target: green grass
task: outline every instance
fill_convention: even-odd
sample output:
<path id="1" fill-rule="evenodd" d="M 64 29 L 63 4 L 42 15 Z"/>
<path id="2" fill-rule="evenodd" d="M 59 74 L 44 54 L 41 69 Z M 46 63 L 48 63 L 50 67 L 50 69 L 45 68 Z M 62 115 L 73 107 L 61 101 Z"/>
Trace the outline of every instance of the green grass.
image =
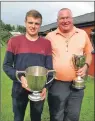
<path id="1" fill-rule="evenodd" d="M 0 121 L 13 121 L 12 103 L 11 98 L 11 92 L 12 84 L 12 80 L 9 79 L 3 71 L 1 71 L 1 95 L 2 93 L 0 100 L 1 98 L 1 119 Z M 80 117 L 80 121 L 94 121 L 94 82 L 93 78 L 89 77 L 86 82 L 86 86 L 85 93 L 83 101 L 82 106 Z M 46 99 L 43 112 L 42 117 L 42 121 L 49 121 L 49 117 L 48 106 L 47 101 Z M 29 103 L 26 110 L 25 119 L 24 121 L 30 121 L 29 110 Z M 5 52 L 5 48 L 3 47 L 2 46 L 1 58 L 2 62 L 4 57 Z"/>

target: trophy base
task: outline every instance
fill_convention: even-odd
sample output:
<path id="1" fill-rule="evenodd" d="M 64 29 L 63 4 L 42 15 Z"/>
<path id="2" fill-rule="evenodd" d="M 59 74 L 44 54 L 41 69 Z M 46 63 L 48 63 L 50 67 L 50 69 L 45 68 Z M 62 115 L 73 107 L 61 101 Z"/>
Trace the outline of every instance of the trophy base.
<path id="1" fill-rule="evenodd" d="M 34 102 L 41 101 L 41 97 L 39 92 L 33 92 L 33 93 L 28 95 L 28 98 L 32 101 L 36 101 Z"/>
<path id="2" fill-rule="evenodd" d="M 72 83 L 72 88 L 79 90 L 85 89 L 85 86 L 77 86 L 73 84 Z"/>
<path id="3" fill-rule="evenodd" d="M 85 89 L 85 84 L 83 78 L 82 79 L 79 75 L 77 78 L 76 77 L 72 84 L 72 86 L 73 88 L 78 90 Z"/>

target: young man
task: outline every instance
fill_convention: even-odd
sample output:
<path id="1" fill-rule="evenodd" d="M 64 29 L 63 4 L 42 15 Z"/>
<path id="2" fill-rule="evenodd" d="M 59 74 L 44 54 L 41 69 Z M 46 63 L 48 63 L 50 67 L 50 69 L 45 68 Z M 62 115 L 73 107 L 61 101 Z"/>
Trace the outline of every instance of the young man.
<path id="1" fill-rule="evenodd" d="M 57 24 L 58 22 L 58 28 L 54 31 L 50 32 L 46 37 L 47 38 L 51 41 L 52 49 L 53 63 L 53 67 L 56 72 L 56 77 L 52 86 L 49 88 L 48 93 L 48 100 L 50 115 L 50 121 L 79 121 L 79 118 L 81 107 L 82 102 L 84 94 L 84 90 L 77 90 L 72 88 L 72 83 L 75 77 L 76 77 L 76 73 L 82 77 L 85 76 L 88 67 L 91 63 L 92 58 L 91 53 L 93 49 L 90 41 L 85 31 L 77 28 L 73 25 L 73 19 L 71 10 L 67 8 L 62 8 L 58 13 Z M 74 54 L 81 55 L 85 54 L 86 56 L 86 60 L 85 65 L 76 72 L 74 68 L 71 59 L 72 61 L 72 55 Z"/>
<path id="2" fill-rule="evenodd" d="M 51 50 L 51 46 L 50 41 L 46 39 L 39 36 L 38 35 L 39 30 L 42 22 L 42 16 L 38 11 L 34 10 L 31 10 L 27 12 L 25 19 L 26 32 L 25 35 L 15 36 L 17 37 L 12 37 L 8 42 L 7 50 L 6 53 L 3 66 L 3 69 L 8 76 L 13 80 L 12 97 L 13 104 L 14 120 L 15 121 L 24 121 L 24 117 L 26 108 L 28 101 L 28 95 L 30 90 L 27 86 L 27 81 L 24 75 L 22 74 L 19 75 L 19 77 L 22 83 L 19 82 L 16 77 L 16 71 L 19 70 L 25 70 L 27 67 L 32 66 L 40 66 L 44 67 L 48 69 L 52 69 L 52 61 Z M 30 102 L 30 113 L 31 121 L 41 121 L 41 115 L 43 108 L 44 100 L 46 96 L 46 88 L 43 88 L 41 95 L 42 97 L 42 101 L 35 102 L 31 101 Z"/>

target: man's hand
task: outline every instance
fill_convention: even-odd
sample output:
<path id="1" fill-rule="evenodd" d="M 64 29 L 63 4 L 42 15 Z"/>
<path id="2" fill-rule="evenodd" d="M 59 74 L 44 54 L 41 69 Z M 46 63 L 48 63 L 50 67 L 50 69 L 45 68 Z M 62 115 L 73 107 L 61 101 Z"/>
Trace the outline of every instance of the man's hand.
<path id="1" fill-rule="evenodd" d="M 28 86 L 26 78 L 23 76 L 21 76 L 21 79 L 22 87 L 29 91 L 31 91 Z"/>
<path id="2" fill-rule="evenodd" d="M 82 67 L 83 68 L 78 69 L 77 74 L 78 75 L 82 77 L 84 77 L 86 75 L 87 71 L 88 68 L 86 64 Z"/>
<path id="3" fill-rule="evenodd" d="M 42 96 L 41 100 L 44 100 L 46 97 L 46 88 L 43 88 L 42 92 L 40 94 L 41 98 Z"/>

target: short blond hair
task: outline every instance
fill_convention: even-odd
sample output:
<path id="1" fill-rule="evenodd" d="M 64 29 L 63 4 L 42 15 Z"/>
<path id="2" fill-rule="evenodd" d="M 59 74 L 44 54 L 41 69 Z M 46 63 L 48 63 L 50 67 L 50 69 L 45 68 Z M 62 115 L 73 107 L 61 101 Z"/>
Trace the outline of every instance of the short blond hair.
<path id="1" fill-rule="evenodd" d="M 36 10 L 31 10 L 27 12 L 25 17 L 25 21 L 27 21 L 27 17 L 29 17 L 40 18 L 41 20 L 41 24 L 42 22 L 42 17 L 41 13 Z"/>

